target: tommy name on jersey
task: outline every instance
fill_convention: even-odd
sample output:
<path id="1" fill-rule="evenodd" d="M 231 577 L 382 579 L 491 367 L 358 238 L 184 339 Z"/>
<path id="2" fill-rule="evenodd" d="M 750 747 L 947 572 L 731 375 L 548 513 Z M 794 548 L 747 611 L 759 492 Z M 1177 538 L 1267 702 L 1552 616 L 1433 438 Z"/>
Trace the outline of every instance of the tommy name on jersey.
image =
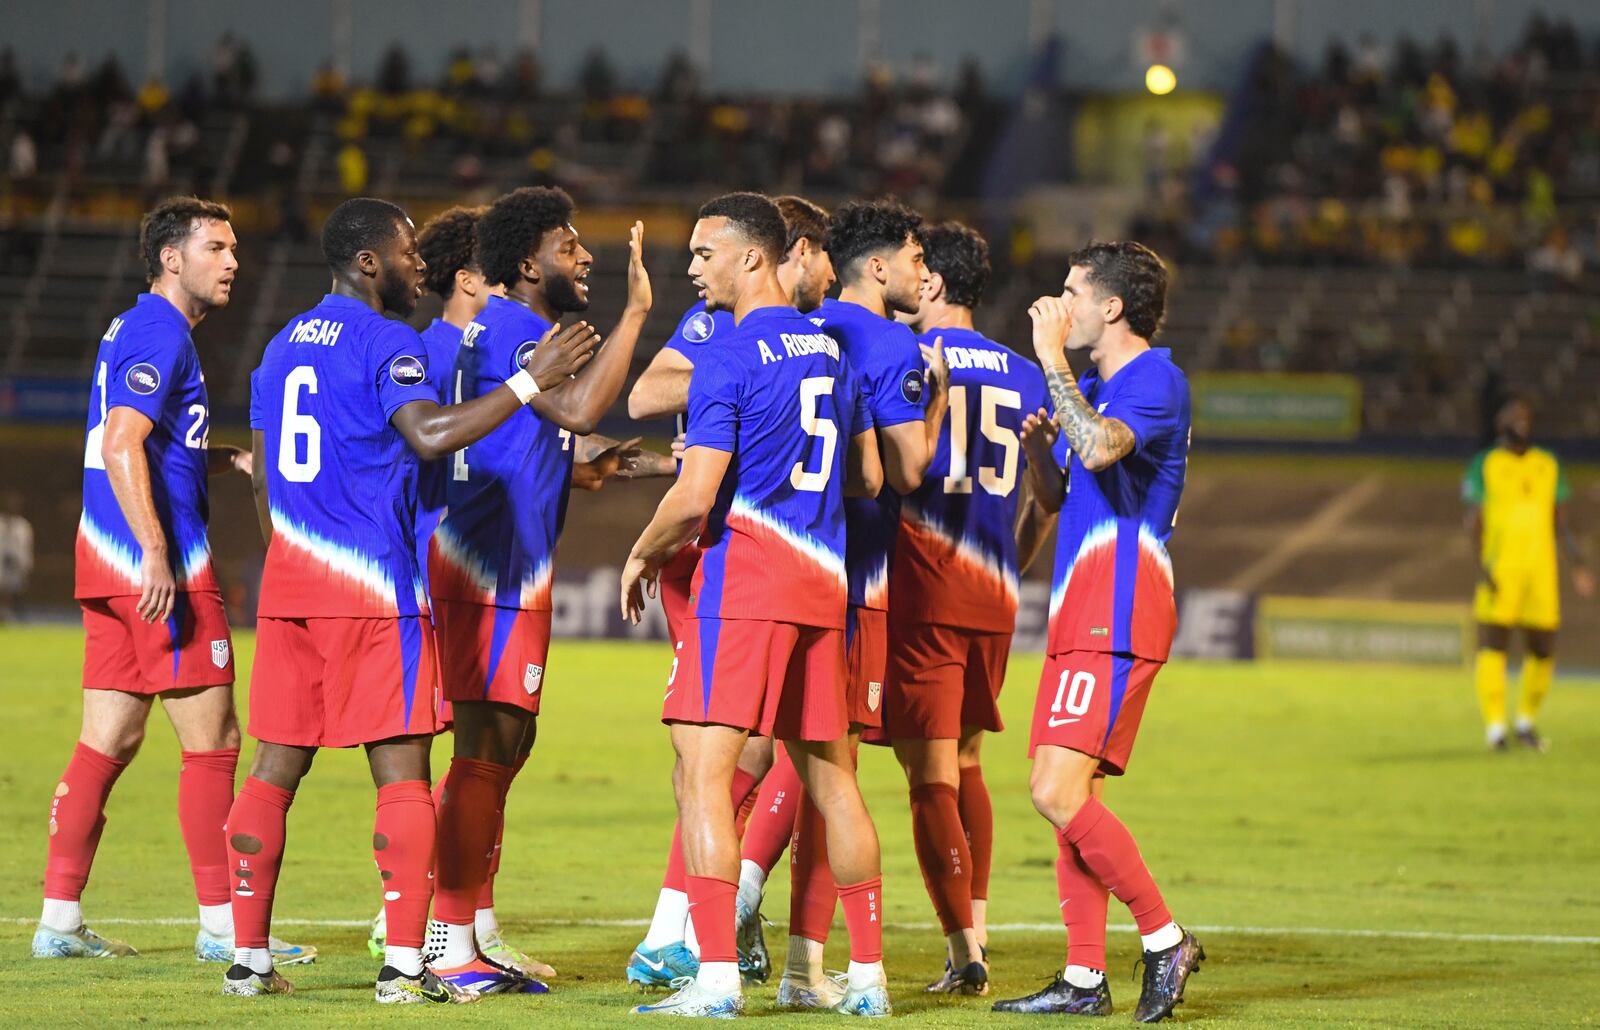
<path id="1" fill-rule="evenodd" d="M 1010 353 L 1003 350 L 974 349 L 958 346 L 946 346 L 943 352 L 947 366 L 952 370 L 974 368 L 1009 374 L 1008 360 Z"/>
<path id="2" fill-rule="evenodd" d="M 757 339 L 763 365 L 780 361 L 783 356 L 791 357 L 816 354 L 824 354 L 838 360 L 840 351 L 838 342 L 827 334 L 820 333 L 795 334 L 783 333 L 778 336 L 785 353 L 780 356 L 769 347 L 765 339 Z"/>

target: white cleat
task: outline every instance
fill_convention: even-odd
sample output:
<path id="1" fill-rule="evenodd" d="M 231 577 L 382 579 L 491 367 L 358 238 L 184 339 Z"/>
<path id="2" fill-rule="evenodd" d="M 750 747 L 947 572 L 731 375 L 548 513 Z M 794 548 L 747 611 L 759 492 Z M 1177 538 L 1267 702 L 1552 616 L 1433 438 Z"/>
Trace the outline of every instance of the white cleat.
<path id="1" fill-rule="evenodd" d="M 639 1005 L 630 1010 L 632 1014 L 708 1018 L 733 1018 L 742 1013 L 744 1006 L 743 994 L 737 991 L 726 994 L 714 993 L 700 986 L 697 980 L 689 980 L 680 986 L 677 980 L 673 984 L 680 987 L 677 991 L 659 1003 Z"/>
<path id="2" fill-rule="evenodd" d="M 868 988 L 857 990 L 846 989 L 844 998 L 832 1010 L 847 1015 L 879 1018 L 891 1016 L 892 1009 L 885 984 L 881 982 Z"/>
<path id="3" fill-rule="evenodd" d="M 832 1009 L 844 1000 L 846 993 L 842 976 L 825 976 L 815 981 L 808 981 L 785 971 L 780 980 L 777 995 L 777 1003 L 780 1008 L 799 1010 L 813 1010 Z"/>
<path id="4" fill-rule="evenodd" d="M 264 974 L 256 973 L 246 966 L 235 963 L 225 972 L 222 993 L 227 996 L 248 997 L 257 997 L 276 994 L 293 994 L 294 987 L 275 969 Z"/>
<path id="5" fill-rule="evenodd" d="M 221 938 L 202 929 L 198 931 L 195 943 L 195 959 L 202 962 L 233 963 L 235 948 L 231 938 Z M 269 938 L 269 950 L 275 966 L 289 966 L 313 963 L 317 957 L 317 948 L 309 945 L 295 945 L 274 936 Z"/>
<path id="6" fill-rule="evenodd" d="M 134 948 L 120 941 L 103 937 L 83 924 L 73 931 L 62 931 L 39 924 L 32 939 L 31 950 L 32 957 L 45 959 L 64 958 L 109 958 L 134 957 L 139 954 Z"/>

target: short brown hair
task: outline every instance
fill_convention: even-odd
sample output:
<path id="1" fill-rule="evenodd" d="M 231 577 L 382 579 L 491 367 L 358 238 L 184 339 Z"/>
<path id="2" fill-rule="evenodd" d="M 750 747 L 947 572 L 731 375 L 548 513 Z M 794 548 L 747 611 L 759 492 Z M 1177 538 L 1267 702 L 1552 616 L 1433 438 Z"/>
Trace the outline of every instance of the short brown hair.
<path id="1" fill-rule="evenodd" d="M 1164 316 L 1168 277 L 1164 263 L 1152 249 L 1135 241 L 1092 242 L 1068 256 L 1069 267 L 1083 266 L 1087 271 L 1086 280 L 1101 298 L 1116 296 L 1122 298 L 1124 315 L 1130 331 L 1136 336 L 1149 341 L 1159 332 Z"/>
<path id="2" fill-rule="evenodd" d="M 802 238 L 810 240 L 816 247 L 827 250 L 829 213 L 816 204 L 800 196 L 786 195 L 774 199 L 785 224 L 786 232 L 783 260 L 787 260 L 788 254 Z"/>
<path id="3" fill-rule="evenodd" d="M 174 196 L 163 200 L 143 216 L 140 225 L 139 240 L 141 253 L 146 263 L 147 281 L 153 283 L 158 280 L 163 270 L 160 253 L 168 246 L 179 246 L 193 232 L 197 221 L 231 221 L 231 211 L 226 205 L 192 196 Z"/>

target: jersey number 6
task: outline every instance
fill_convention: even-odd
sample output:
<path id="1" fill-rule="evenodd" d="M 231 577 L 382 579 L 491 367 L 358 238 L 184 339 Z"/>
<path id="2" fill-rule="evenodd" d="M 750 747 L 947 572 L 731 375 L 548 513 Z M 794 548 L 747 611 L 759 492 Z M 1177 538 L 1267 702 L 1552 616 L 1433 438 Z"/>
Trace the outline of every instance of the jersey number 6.
<path id="1" fill-rule="evenodd" d="M 278 469 L 284 479 L 291 482 L 306 483 L 313 481 L 320 472 L 320 426 L 314 417 L 299 410 L 302 389 L 309 394 L 317 393 L 317 378 L 313 366 L 296 366 L 285 379 L 278 451 Z M 300 461 L 298 438 L 305 439 L 305 459 Z"/>

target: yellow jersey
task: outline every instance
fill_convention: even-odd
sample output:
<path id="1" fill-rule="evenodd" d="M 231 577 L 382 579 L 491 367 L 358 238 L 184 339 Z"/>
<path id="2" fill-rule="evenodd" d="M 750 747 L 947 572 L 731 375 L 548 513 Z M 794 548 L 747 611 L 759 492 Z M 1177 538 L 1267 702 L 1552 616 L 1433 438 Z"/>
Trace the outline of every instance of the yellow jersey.
<path id="1" fill-rule="evenodd" d="M 1463 498 L 1467 503 L 1480 508 L 1483 528 L 1480 561 L 1492 572 L 1499 569 L 1554 569 L 1556 562 L 1556 506 L 1568 500 L 1570 490 L 1558 458 L 1542 448 L 1530 447 L 1522 454 L 1498 446 L 1479 453 L 1471 463 L 1463 482 Z"/>

